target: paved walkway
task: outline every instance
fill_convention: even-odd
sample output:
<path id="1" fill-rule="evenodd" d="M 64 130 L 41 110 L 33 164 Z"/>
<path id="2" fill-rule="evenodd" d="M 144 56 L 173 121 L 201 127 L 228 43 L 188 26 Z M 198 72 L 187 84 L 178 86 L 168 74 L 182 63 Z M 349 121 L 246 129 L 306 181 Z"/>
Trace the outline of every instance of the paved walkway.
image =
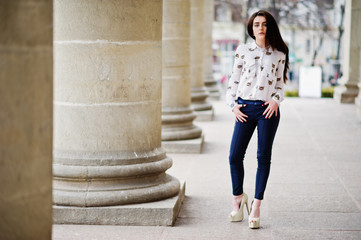
<path id="1" fill-rule="evenodd" d="M 356 119 L 355 105 L 336 104 L 332 99 L 311 99 L 289 98 L 281 105 L 281 121 L 274 145 L 271 175 L 261 210 L 261 229 L 253 230 L 248 229 L 247 219 L 238 223 L 230 223 L 227 218 L 231 208 L 231 188 L 227 156 L 233 128 L 233 116 L 223 101 L 212 102 L 215 109 L 215 120 L 210 122 L 197 122 L 196 124 L 202 127 L 205 134 L 205 145 L 202 154 L 167 154 L 173 158 L 174 164 L 168 172 L 172 175 L 186 181 L 186 197 L 175 226 L 171 227 L 92 226 L 82 225 L 53 225 L 53 239 L 83 239 L 166 239 L 202 239 L 206 240 L 219 239 L 275 239 L 279 240 L 304 239 L 338 239 L 357 240 L 361 239 L 361 123 Z M 256 132 L 248 150 L 245 160 L 245 191 L 252 200 L 256 167 Z"/>

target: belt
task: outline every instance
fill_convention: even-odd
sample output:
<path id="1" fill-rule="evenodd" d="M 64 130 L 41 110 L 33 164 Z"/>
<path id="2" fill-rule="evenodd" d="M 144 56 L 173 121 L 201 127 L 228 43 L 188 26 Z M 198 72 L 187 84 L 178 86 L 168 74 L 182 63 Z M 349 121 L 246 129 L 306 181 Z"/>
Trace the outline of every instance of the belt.
<path id="1" fill-rule="evenodd" d="M 241 98 L 238 98 L 237 101 L 238 104 L 242 104 L 253 105 L 263 105 L 264 103 L 264 101 L 260 100 L 245 100 Z"/>

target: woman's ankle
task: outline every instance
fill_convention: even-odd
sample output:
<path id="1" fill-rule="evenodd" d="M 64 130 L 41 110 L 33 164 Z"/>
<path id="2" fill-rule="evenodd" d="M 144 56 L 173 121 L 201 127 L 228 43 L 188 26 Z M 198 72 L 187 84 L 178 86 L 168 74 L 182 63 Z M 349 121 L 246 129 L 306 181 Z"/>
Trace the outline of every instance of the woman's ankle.
<path id="1" fill-rule="evenodd" d="M 250 217 L 253 217 L 258 218 L 260 216 L 260 212 L 261 200 L 257 199 L 254 199 L 251 207 L 252 208 L 251 210 Z"/>
<path id="2" fill-rule="evenodd" d="M 233 195 L 232 203 L 233 207 L 233 211 L 238 211 L 240 203 L 241 203 L 243 195 L 243 193 L 240 195 Z"/>
<path id="3" fill-rule="evenodd" d="M 260 208 L 262 200 L 256 199 L 254 199 L 252 205 L 254 207 Z"/>
<path id="4" fill-rule="evenodd" d="M 243 193 L 239 195 L 233 195 L 233 198 L 237 198 L 237 199 L 242 197 L 243 195 Z"/>

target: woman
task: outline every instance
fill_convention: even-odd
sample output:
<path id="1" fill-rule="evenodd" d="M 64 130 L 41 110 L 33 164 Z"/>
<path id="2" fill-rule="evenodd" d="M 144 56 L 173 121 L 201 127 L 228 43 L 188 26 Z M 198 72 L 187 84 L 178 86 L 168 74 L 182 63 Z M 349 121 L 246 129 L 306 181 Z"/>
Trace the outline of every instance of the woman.
<path id="1" fill-rule="evenodd" d="M 254 200 L 251 205 L 251 213 L 249 213 L 249 228 L 259 228 L 260 222 L 260 208 L 266 187 L 270 169 L 272 146 L 280 118 L 279 105 L 284 99 L 284 85 L 287 79 L 286 75 L 288 67 L 288 48 L 281 37 L 277 23 L 271 14 L 264 10 L 260 10 L 252 15 L 249 20 L 247 26 L 248 34 L 255 40 L 251 43 L 240 45 L 237 49 L 235 55 L 235 61 L 232 75 L 229 81 L 226 97 L 227 103 L 232 109 L 236 120 L 230 150 L 229 159 L 233 193 L 233 201 L 232 199 L 233 210 L 230 215 L 230 221 L 239 221 L 243 220 L 243 206 L 246 205 L 248 211 L 248 197 L 243 191 L 244 168 L 243 163 L 244 156 L 249 142 L 256 127 L 258 134 L 258 143 L 257 158 L 258 164 Z"/>

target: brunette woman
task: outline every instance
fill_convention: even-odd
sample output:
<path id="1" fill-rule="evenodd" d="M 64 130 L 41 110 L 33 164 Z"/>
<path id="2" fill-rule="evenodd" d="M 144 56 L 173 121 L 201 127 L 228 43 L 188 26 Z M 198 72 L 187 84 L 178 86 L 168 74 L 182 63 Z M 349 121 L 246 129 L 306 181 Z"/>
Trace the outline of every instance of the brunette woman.
<path id="1" fill-rule="evenodd" d="M 233 210 L 229 216 L 231 221 L 243 221 L 243 208 L 245 204 L 248 211 L 248 196 L 243 191 L 244 170 L 243 161 L 246 150 L 255 128 L 257 127 L 258 139 L 258 144 L 257 157 L 258 165 L 256 177 L 255 192 L 254 199 L 251 204 L 251 213 L 249 213 L 249 228 L 259 228 L 260 224 L 260 206 L 263 199 L 270 170 L 272 146 L 279 122 L 280 118 L 279 104 L 284 100 L 284 85 L 287 79 L 286 75 L 288 67 L 288 48 L 282 38 L 277 24 L 273 16 L 267 11 L 261 10 L 254 13 L 250 18 L 247 25 L 248 34 L 255 40 L 247 44 L 242 44 L 236 49 L 235 56 L 235 61 L 231 78 L 229 80 L 226 98 L 227 103 L 231 108 L 235 117 L 235 125 L 231 143 L 229 159 L 233 193 Z"/>

